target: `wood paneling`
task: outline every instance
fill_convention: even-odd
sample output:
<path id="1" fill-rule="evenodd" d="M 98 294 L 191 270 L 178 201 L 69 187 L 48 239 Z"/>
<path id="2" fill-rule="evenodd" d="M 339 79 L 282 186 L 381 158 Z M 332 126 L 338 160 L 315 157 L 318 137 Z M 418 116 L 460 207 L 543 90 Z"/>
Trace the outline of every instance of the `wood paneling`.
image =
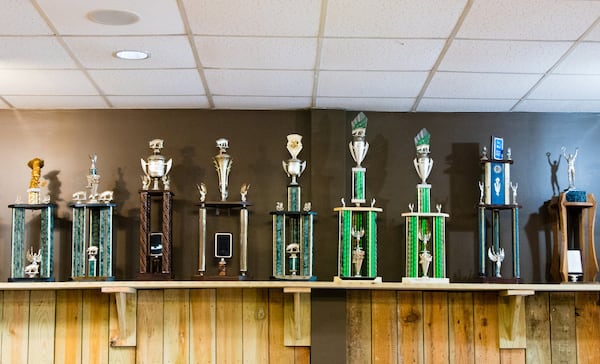
<path id="1" fill-rule="evenodd" d="M 284 322 L 285 296 L 281 288 L 141 289 L 134 294 L 137 298 L 136 347 L 110 347 L 110 335 L 118 321 L 113 296 L 93 289 L 79 290 L 18 290 L 0 291 L 0 309 L 2 313 L 2 325 L 0 355 L 3 363 L 109 363 L 122 364 L 145 363 L 310 363 L 313 348 L 309 347 L 285 347 L 284 342 Z M 540 292 L 525 298 L 526 348 L 499 348 L 500 322 L 497 292 L 452 292 L 373 290 L 347 290 L 345 302 L 346 320 L 339 327 L 317 326 L 331 335 L 343 335 L 346 340 L 346 355 L 329 354 L 347 363 L 558 363 L 596 363 L 600 361 L 600 310 L 598 292 L 563 293 L 559 292 L 546 293 Z M 343 296 L 336 299 L 344 302 Z"/>

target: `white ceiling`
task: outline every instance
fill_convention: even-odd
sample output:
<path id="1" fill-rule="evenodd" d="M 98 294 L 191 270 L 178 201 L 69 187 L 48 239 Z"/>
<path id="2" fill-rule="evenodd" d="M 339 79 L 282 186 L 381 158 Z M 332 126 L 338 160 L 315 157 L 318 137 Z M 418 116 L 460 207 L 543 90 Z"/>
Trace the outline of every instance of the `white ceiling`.
<path id="1" fill-rule="evenodd" d="M 284 109 L 329 108 L 371 111 L 499 112 L 514 111 L 541 112 L 600 112 L 600 1 L 566 0 L 185 0 L 0 0 L 0 109 L 172 108 L 239 109 Z M 129 25 L 101 25 L 87 19 L 88 12 L 101 9 L 125 10 L 138 14 L 139 22 Z M 138 61 L 118 60 L 112 53 L 123 49 L 145 50 L 151 54 L 149 59 Z"/>

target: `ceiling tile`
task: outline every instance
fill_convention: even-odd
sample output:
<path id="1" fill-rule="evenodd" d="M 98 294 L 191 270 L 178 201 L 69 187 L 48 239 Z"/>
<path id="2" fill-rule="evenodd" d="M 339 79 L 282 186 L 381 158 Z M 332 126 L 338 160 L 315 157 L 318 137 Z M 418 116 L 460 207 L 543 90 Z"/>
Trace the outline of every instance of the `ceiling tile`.
<path id="1" fill-rule="evenodd" d="M 223 109 L 279 109 L 301 109 L 310 108 L 312 99 L 309 97 L 269 97 L 247 96 L 214 96 L 213 100 L 216 108 Z"/>
<path id="2" fill-rule="evenodd" d="M 593 100 L 588 101 L 576 100 L 524 100 L 515 107 L 514 111 L 523 112 L 600 112 L 600 100 L 593 101 Z"/>
<path id="3" fill-rule="evenodd" d="M 162 96 L 108 96 L 107 98 L 114 107 L 119 108 L 137 109 L 141 108 L 146 109 L 186 108 L 208 108 L 209 104 L 206 96 L 168 96 L 164 95 Z"/>
<path id="4" fill-rule="evenodd" d="M 6 103 L 4 101 L 1 97 L 0 99 L 0 109 L 7 109 L 11 107 Z"/>
<path id="5" fill-rule="evenodd" d="M 61 35 L 111 35 L 170 34 L 184 34 L 184 27 L 176 0 L 152 0 L 151 6 L 147 0 L 93 0 L 89 1 L 73 0 L 37 0 L 37 2 Z M 90 11 L 103 9 L 129 11 L 138 15 L 140 19 L 136 23 L 128 25 L 104 25 L 93 22 L 86 17 Z"/>
<path id="6" fill-rule="evenodd" d="M 195 38 L 197 50 L 203 67 L 216 68 L 261 69 L 313 69 L 315 64 L 317 43 L 316 38 L 267 38 L 245 37 L 212 37 L 200 36 Z"/>
<path id="7" fill-rule="evenodd" d="M 52 32 L 43 19 L 32 5 L 30 1 L 16 0 L 4 0 L 2 3 L 2 11 L 0 11 L 0 35 L 51 35 Z"/>
<path id="8" fill-rule="evenodd" d="M 42 69 L 63 68 L 77 68 L 72 59 L 59 42 L 53 37 L 0 37 L 0 68 L 25 69 L 31 69 L 38 68 Z"/>
<path id="9" fill-rule="evenodd" d="M 420 91 L 427 76 L 427 72 L 379 72 L 375 71 L 369 72 L 347 71 L 321 71 L 319 74 L 318 96 L 349 97 L 416 97 Z"/>
<path id="10" fill-rule="evenodd" d="M 220 70 L 208 69 L 205 72 L 210 92 L 215 95 L 269 96 L 311 96 L 313 84 L 313 72 L 309 71 L 282 71 L 260 70 Z"/>
<path id="11" fill-rule="evenodd" d="M 572 42 L 549 42 L 515 41 L 466 40 L 455 40 L 447 52 L 439 67 L 440 71 L 490 72 L 519 73 L 546 73 L 568 49 Z"/>
<path id="12" fill-rule="evenodd" d="M 152 37 L 65 37 L 64 40 L 77 58 L 86 68 L 116 68 L 125 69 L 134 68 L 138 69 L 145 68 L 195 68 L 196 64 L 191 47 L 186 36 L 154 36 Z M 125 60 L 116 58 L 112 55 L 119 50 L 139 50 L 149 52 L 151 56 L 144 60 Z"/>
<path id="13" fill-rule="evenodd" d="M 204 90 L 197 70 L 193 69 L 187 69 L 183 70 L 93 70 L 89 72 L 91 76 L 105 94 L 110 95 L 204 95 Z"/>
<path id="14" fill-rule="evenodd" d="M 444 45 L 444 40 L 384 39 L 353 39 L 325 38 L 322 45 L 320 69 L 331 70 L 393 70 L 428 71 L 432 68 Z"/>
<path id="15" fill-rule="evenodd" d="M 591 31 L 586 37 L 584 40 L 587 41 L 600 41 L 600 23 L 598 23 Z"/>
<path id="16" fill-rule="evenodd" d="M 328 0 L 327 15 L 324 32 L 325 36 L 375 37 L 432 38 L 443 38 L 449 36 L 465 5 L 466 1 L 409 0 L 387 0 L 371 1 L 349 0 Z"/>
<path id="17" fill-rule="evenodd" d="M 11 103 L 15 107 L 21 109 L 98 109 L 107 108 L 108 106 L 104 99 L 100 96 L 58 96 L 47 95 L 43 96 L 6 96 L 6 100 Z"/>
<path id="18" fill-rule="evenodd" d="M 467 73 L 439 72 L 435 74 L 424 95 L 425 97 L 444 98 L 470 98 L 474 99 L 481 98 L 512 99 L 519 99 L 525 95 L 534 84 L 540 79 L 541 75 L 529 74 L 508 74 L 486 73 Z"/>
<path id="19" fill-rule="evenodd" d="M 529 95 L 528 99 L 549 99 L 572 100 L 578 99 L 587 100 L 600 100 L 600 75 L 550 75 L 545 78 L 535 90 Z"/>
<path id="20" fill-rule="evenodd" d="M 422 98 L 417 108 L 417 112 L 508 112 L 519 100 L 501 99 L 454 99 Z"/>
<path id="21" fill-rule="evenodd" d="M 576 40 L 588 29 L 600 14 L 600 1 L 525 0 L 496 0 L 494 1 L 475 1 L 456 36 L 460 38 L 531 40 Z"/>
<path id="22" fill-rule="evenodd" d="M 81 71 L 73 70 L 0 70 L 0 95 L 98 95 L 97 91 Z"/>
<path id="23" fill-rule="evenodd" d="M 193 34 L 206 35 L 236 35 L 267 36 L 271 35 L 280 36 L 316 36 L 318 32 L 321 7 L 321 0 L 286 1 L 276 0 L 235 0 L 225 1 L 203 0 L 183 0 L 189 22 Z"/>
<path id="24" fill-rule="evenodd" d="M 552 73 L 569 74 L 595 74 L 600 75 L 600 43 L 583 42 L 585 43 L 579 43 L 560 65 Z"/>
<path id="25" fill-rule="evenodd" d="M 337 109 L 371 111 L 396 112 L 410 112 L 416 99 L 412 98 L 352 98 L 330 97 L 318 97 L 316 101 L 316 108 Z"/>

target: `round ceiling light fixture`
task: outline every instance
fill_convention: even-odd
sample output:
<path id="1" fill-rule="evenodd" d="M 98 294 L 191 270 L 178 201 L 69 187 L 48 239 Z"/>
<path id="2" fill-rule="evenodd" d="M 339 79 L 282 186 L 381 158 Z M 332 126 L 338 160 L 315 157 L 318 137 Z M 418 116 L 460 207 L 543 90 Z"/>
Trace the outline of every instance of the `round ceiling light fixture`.
<path id="1" fill-rule="evenodd" d="M 114 57 L 125 60 L 142 60 L 146 59 L 150 57 L 150 53 L 149 52 L 134 50 L 120 50 L 113 53 Z"/>
<path id="2" fill-rule="evenodd" d="M 114 25 L 114 26 L 134 24 L 140 20 L 140 16 L 133 12 L 125 10 L 105 9 L 96 9 L 98 10 L 93 10 L 87 13 L 86 16 L 90 21 L 100 24 L 105 25 Z"/>

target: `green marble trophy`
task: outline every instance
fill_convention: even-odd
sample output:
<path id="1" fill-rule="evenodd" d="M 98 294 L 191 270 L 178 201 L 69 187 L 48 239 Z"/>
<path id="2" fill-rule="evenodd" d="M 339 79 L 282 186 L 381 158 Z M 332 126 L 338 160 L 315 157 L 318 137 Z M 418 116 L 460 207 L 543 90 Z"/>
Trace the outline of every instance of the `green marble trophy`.
<path id="1" fill-rule="evenodd" d="M 8 280 L 9 282 L 48 281 L 54 281 L 53 270 L 54 239 L 53 234 L 55 205 L 49 202 L 49 197 L 40 202 L 41 185 L 41 171 L 45 161 L 37 157 L 28 162 L 32 175 L 28 191 L 28 203 L 24 204 L 19 202 L 7 206 L 12 209 L 11 244 L 11 275 Z M 39 236 L 39 241 L 29 243 L 26 234 L 39 227 L 39 232 L 33 232 L 33 236 Z M 25 215 L 29 212 L 31 216 L 27 219 Z"/>
<path id="2" fill-rule="evenodd" d="M 409 204 L 410 212 L 401 214 L 406 220 L 406 277 L 403 277 L 402 282 L 427 283 L 450 283 L 446 275 L 445 240 L 445 221 L 450 215 L 441 212 L 442 206 L 438 204 L 435 212 L 431 211 L 431 185 L 426 181 L 433 167 L 433 159 L 429 158 L 430 148 L 430 134 L 426 129 L 422 129 L 414 139 L 417 155 L 413 162 L 418 175 L 422 181 L 417 185 L 417 196 L 418 202 L 416 212 L 413 203 Z"/>
<path id="3" fill-rule="evenodd" d="M 113 210 L 116 205 L 112 203 L 113 191 L 105 191 L 98 194 L 98 188 L 101 176 L 97 172 L 96 166 L 97 158 L 95 154 L 89 156 L 91 164 L 87 178 L 88 183 L 86 187 L 90 192 L 86 195 L 86 191 L 79 191 L 73 194 L 73 202 L 69 204 L 73 213 L 72 238 L 72 253 L 71 264 L 72 268 L 71 279 L 76 280 L 114 280 L 112 265 L 113 241 Z"/>
<path id="4" fill-rule="evenodd" d="M 374 207 L 375 199 L 371 200 L 370 206 L 366 207 L 360 205 L 366 202 L 365 187 L 366 168 L 361 165 L 368 151 L 369 144 L 366 140 L 367 117 L 361 111 L 351 123 L 353 140 L 349 144 L 350 152 L 356 164 L 352 169 L 352 195 L 351 202 L 356 206 L 346 206 L 344 199 L 342 197 L 342 206 L 334 209 L 338 214 L 339 227 L 338 250 L 338 269 L 337 276 L 333 279 L 354 280 L 372 280 L 381 281 L 381 277 L 377 277 L 377 214 L 383 212 L 381 208 Z"/>
<path id="5" fill-rule="evenodd" d="M 306 202 L 301 210 L 301 188 L 297 180 L 306 168 L 306 161 L 301 161 L 297 157 L 302 149 L 302 136 L 297 134 L 289 134 L 287 138 L 287 148 L 291 156 L 288 160 L 282 162 L 284 171 L 292 179 L 287 188 L 287 210 L 283 210 L 283 202 L 277 202 L 276 211 L 272 211 L 273 221 L 273 278 L 280 280 L 317 280 L 313 273 L 313 222 L 316 212 L 311 211 L 311 202 Z"/>
<path id="6" fill-rule="evenodd" d="M 510 167 L 513 163 L 510 147 L 505 151 L 503 138 L 493 136 L 491 142 L 491 153 L 488 157 L 487 147 L 483 147 L 480 161 L 483 171 L 482 179 L 479 183 L 480 200 L 477 207 L 478 211 L 479 279 L 487 282 L 508 283 L 518 283 L 520 279 L 519 246 L 519 205 L 517 201 L 517 192 L 518 184 L 511 181 Z M 502 275 L 502 264 L 506 258 L 505 247 L 501 246 L 500 241 L 508 239 L 501 239 L 501 217 L 503 212 L 510 212 L 511 224 L 512 256 L 513 269 L 512 276 Z M 487 215 L 491 217 L 491 225 L 488 221 Z"/>

